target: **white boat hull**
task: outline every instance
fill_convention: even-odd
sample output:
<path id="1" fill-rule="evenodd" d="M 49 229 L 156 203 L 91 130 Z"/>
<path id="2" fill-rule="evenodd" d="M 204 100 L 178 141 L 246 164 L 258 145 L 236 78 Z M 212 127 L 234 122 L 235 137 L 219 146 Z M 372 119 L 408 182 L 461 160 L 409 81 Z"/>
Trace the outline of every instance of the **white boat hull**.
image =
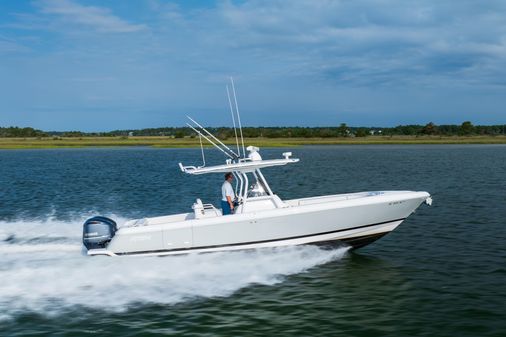
<path id="1" fill-rule="evenodd" d="M 372 242 L 395 229 L 423 202 L 431 198 L 427 192 L 391 192 L 366 192 L 349 194 L 290 200 L 284 202 L 284 207 L 269 206 L 266 198 L 248 201 L 242 213 L 228 216 L 219 215 L 210 217 L 196 218 L 193 213 L 189 213 L 131 221 L 120 228 L 105 249 L 89 249 L 88 255 L 167 255 L 210 252 L 308 244 L 349 244 L 356 249 Z"/>

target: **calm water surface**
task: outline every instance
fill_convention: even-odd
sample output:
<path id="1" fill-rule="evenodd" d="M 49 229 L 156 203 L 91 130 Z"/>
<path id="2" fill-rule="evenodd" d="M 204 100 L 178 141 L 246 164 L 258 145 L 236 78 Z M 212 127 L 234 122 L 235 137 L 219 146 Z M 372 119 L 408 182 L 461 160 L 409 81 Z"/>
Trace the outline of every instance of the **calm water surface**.
<path id="1" fill-rule="evenodd" d="M 148 217 L 188 211 L 196 196 L 215 204 L 219 199 L 220 176 L 190 177 L 179 173 L 177 163 L 200 164 L 199 149 L 153 149 L 145 148 L 0 151 L 0 336 L 35 335 L 76 336 L 106 335 L 270 336 L 506 336 L 506 146 L 328 146 L 291 149 L 302 162 L 286 167 L 263 170 L 274 191 L 284 199 L 368 190 L 425 190 L 433 193 L 434 205 L 430 208 L 423 205 L 395 231 L 370 246 L 351 253 L 342 248 L 329 251 L 310 246 L 159 258 L 88 258 L 81 255 L 81 224 L 86 217 L 98 213 L 114 217 L 120 224 L 130 218 Z M 263 158 L 279 157 L 286 149 L 262 149 Z M 208 152 L 208 161 L 220 161 L 221 155 Z"/>

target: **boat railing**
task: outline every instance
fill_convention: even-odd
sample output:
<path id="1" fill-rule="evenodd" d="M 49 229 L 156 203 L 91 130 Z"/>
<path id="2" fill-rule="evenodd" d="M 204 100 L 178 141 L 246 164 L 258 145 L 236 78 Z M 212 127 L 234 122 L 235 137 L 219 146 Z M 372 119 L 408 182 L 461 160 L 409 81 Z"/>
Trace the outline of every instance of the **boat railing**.
<path id="1" fill-rule="evenodd" d="M 354 193 L 333 195 L 321 196 L 289 200 L 285 201 L 289 204 L 297 206 L 313 205 L 314 204 L 335 202 L 362 198 L 374 196 L 382 194 L 382 192 L 360 192 L 358 193 Z"/>

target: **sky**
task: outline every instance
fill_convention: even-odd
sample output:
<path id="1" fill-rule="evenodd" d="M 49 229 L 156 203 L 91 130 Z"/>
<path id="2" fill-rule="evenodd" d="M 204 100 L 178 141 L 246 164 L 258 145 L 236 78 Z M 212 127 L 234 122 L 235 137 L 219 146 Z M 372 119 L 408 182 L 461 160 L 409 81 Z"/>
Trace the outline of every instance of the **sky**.
<path id="1" fill-rule="evenodd" d="M 253 126 L 334 126 L 344 122 L 353 126 L 393 126 L 401 124 L 459 124 L 467 119 L 476 124 L 506 124 L 506 1 L 431 0 L 419 1 L 393 0 L 316 0 L 174 1 L 152 0 L 118 1 L 50 0 L 18 1 L 0 0 L 0 126 L 28 126 L 50 131 L 74 130 L 99 131 L 185 125 L 185 115 L 192 116 L 207 126 L 232 125 L 225 88 L 230 76 L 234 77 L 243 125 Z"/>

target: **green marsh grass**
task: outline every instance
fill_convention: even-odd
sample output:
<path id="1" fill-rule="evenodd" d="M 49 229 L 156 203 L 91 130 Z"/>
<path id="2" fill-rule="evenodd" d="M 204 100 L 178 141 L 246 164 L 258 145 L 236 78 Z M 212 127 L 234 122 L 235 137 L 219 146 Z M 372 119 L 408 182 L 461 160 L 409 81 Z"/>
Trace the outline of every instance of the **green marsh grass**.
<path id="1" fill-rule="evenodd" d="M 134 136 L 132 137 L 69 137 L 55 138 L 51 137 L 33 138 L 0 138 L 0 149 L 40 149 L 63 148 L 104 147 L 145 146 L 164 148 L 188 148 L 201 146 L 198 138 L 180 138 L 149 136 Z M 367 137 L 310 138 L 245 138 L 245 144 L 263 147 L 288 147 L 308 145 L 357 145 L 362 144 L 366 145 L 383 144 L 506 144 L 506 136 L 369 136 Z M 235 139 L 230 139 L 223 141 L 229 145 L 235 145 Z"/>

